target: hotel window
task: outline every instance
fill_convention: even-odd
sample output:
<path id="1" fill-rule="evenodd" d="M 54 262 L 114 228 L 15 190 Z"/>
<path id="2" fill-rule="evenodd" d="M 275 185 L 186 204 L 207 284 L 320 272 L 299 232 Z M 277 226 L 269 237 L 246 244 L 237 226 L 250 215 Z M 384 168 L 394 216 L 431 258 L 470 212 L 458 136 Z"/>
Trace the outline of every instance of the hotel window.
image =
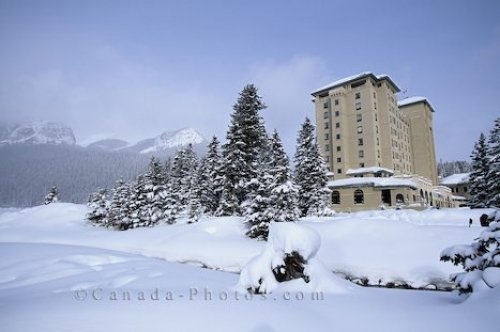
<path id="1" fill-rule="evenodd" d="M 339 105 L 339 100 L 337 99 L 335 99 L 335 102 L 334 102 L 336 106 Z"/>
<path id="2" fill-rule="evenodd" d="M 358 93 L 355 93 L 355 99 L 360 99 L 361 95 L 360 97 L 360 92 L 356 92 Z"/>
<path id="3" fill-rule="evenodd" d="M 328 129 L 329 128 L 329 124 L 330 123 L 326 122 L 324 124 L 324 129 Z"/>
<path id="4" fill-rule="evenodd" d="M 358 153 L 358 157 L 360 158 L 364 158 L 364 151 L 363 150 L 359 150 Z"/>
<path id="5" fill-rule="evenodd" d="M 336 128 L 340 128 L 340 123 L 337 122 L 336 124 Z"/>
<path id="6" fill-rule="evenodd" d="M 380 158 L 380 150 L 377 150 L 377 157 Z"/>
<path id="7" fill-rule="evenodd" d="M 329 115 L 329 112 L 327 111 L 325 112 L 324 113 L 324 119 L 328 119 Z"/>
<path id="8" fill-rule="evenodd" d="M 377 105 L 375 101 L 374 103 L 374 107 L 375 111 L 377 109 Z"/>
<path id="9" fill-rule="evenodd" d="M 337 173 L 340 174 L 342 173 L 342 169 L 337 169 Z"/>
<path id="10" fill-rule="evenodd" d="M 329 156 L 327 156 L 329 155 L 325 156 L 325 161 L 328 162 L 329 162 Z"/>
<path id="11" fill-rule="evenodd" d="M 326 144 L 325 147 L 325 152 L 329 152 L 330 149 L 329 144 Z"/>
<path id="12" fill-rule="evenodd" d="M 329 140 L 329 134 L 327 133 L 325 133 L 325 140 Z"/>
<path id="13" fill-rule="evenodd" d="M 366 167 L 365 166 L 365 163 L 361 163 L 358 165 L 362 168 Z"/>
<path id="14" fill-rule="evenodd" d="M 356 116 L 356 120 L 357 122 L 361 122 L 362 120 L 362 114 L 357 114 Z"/>
<path id="15" fill-rule="evenodd" d="M 361 110 L 361 102 L 356 102 L 355 106 L 356 110 Z"/>
<path id="16" fill-rule="evenodd" d="M 341 136 L 340 134 L 336 134 L 336 139 L 339 140 L 340 140 Z"/>
<path id="17" fill-rule="evenodd" d="M 329 105 L 328 101 L 325 101 L 323 104 L 323 108 L 326 109 L 327 109 Z"/>
<path id="18" fill-rule="evenodd" d="M 373 92 L 373 98 L 376 98 L 376 94 L 377 93 Z"/>
<path id="19" fill-rule="evenodd" d="M 363 133 L 363 127 L 362 126 L 358 126 L 357 128 L 357 132 L 358 134 Z"/>
<path id="20" fill-rule="evenodd" d="M 364 194 L 362 190 L 358 189 L 354 191 L 354 204 L 364 204 Z"/>
<path id="21" fill-rule="evenodd" d="M 339 191 L 332 191 L 332 204 L 340 204 L 340 195 Z"/>
<path id="22" fill-rule="evenodd" d="M 341 158 L 339 156 L 337 159 L 338 164 L 339 163 L 341 162 Z"/>
<path id="23" fill-rule="evenodd" d="M 337 146 L 336 149 L 337 152 L 340 152 L 341 151 L 341 147 L 339 146 Z"/>
<path id="24" fill-rule="evenodd" d="M 381 145 L 379 143 L 379 138 L 377 136 L 377 146 Z"/>
<path id="25" fill-rule="evenodd" d="M 378 121 L 378 117 L 376 112 L 375 115 L 375 121 Z"/>
<path id="26" fill-rule="evenodd" d="M 335 111 L 335 116 L 338 117 L 340 112 L 339 111 Z"/>
<path id="27" fill-rule="evenodd" d="M 358 138 L 358 146 L 363 146 L 364 144 L 363 138 Z"/>

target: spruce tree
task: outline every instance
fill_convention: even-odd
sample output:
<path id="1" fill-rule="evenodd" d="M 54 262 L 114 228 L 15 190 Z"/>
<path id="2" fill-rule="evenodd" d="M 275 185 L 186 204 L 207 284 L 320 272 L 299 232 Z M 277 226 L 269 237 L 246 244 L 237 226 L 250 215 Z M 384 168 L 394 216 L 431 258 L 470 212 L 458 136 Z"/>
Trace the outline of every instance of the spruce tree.
<path id="1" fill-rule="evenodd" d="M 44 202 L 45 205 L 58 202 L 58 190 L 56 186 L 53 186 L 50 190 L 45 197 Z"/>
<path id="2" fill-rule="evenodd" d="M 237 102 L 233 107 L 234 112 L 231 116 L 231 121 L 226 138 L 227 141 L 223 148 L 223 178 L 222 182 L 223 188 L 221 202 L 217 214 L 220 215 L 226 215 L 241 214 L 240 205 L 246 200 L 249 193 L 247 189 L 247 184 L 253 179 L 257 178 L 257 162 L 259 158 L 259 154 L 263 140 L 263 122 L 258 112 L 266 107 L 258 93 L 257 88 L 251 84 L 244 87 L 240 93 Z"/>
<path id="3" fill-rule="evenodd" d="M 479 139 L 475 144 L 474 149 L 471 156 L 472 160 L 472 171 L 469 178 L 470 184 L 470 206 L 474 208 L 479 208 L 486 207 L 488 202 L 488 175 L 489 171 L 488 150 L 485 136 L 482 132 Z"/>
<path id="4" fill-rule="evenodd" d="M 299 190 L 292 180 L 288 157 L 285 152 L 280 138 L 278 132 L 275 130 L 272 136 L 270 149 L 272 153 L 272 160 L 270 170 L 270 174 L 273 181 L 272 186 L 270 189 L 271 194 L 270 201 L 270 212 L 273 220 L 278 222 L 283 221 L 291 221 L 298 220 L 300 216 L 300 211 L 298 208 L 298 198 Z"/>
<path id="5" fill-rule="evenodd" d="M 199 172 L 198 181 L 200 192 L 200 203 L 206 213 L 213 215 L 217 211 L 222 194 L 222 180 L 221 157 L 219 153 L 219 140 L 214 136 L 208 146 L 208 151 L 206 157 L 201 162 Z"/>
<path id="6" fill-rule="evenodd" d="M 490 133 L 489 140 L 488 139 L 489 147 L 488 153 L 489 159 L 489 168 L 487 176 L 488 192 L 489 195 L 487 203 L 488 206 L 493 206 L 500 207 L 500 118 L 497 118 L 494 123 L 494 126 Z"/>
<path id="7" fill-rule="evenodd" d="M 452 275 L 452 281 L 456 282 L 461 293 L 469 293 L 477 290 L 486 288 L 485 286 L 492 288 L 498 287 L 498 281 L 495 282 L 494 276 L 500 274 L 500 216 L 496 216 L 495 220 L 489 224 L 488 228 L 484 230 L 474 243 L 467 245 L 458 245 L 447 248 L 441 254 L 441 261 L 450 261 L 455 265 L 461 265 L 465 271 Z"/>
<path id="8" fill-rule="evenodd" d="M 120 230 L 125 230 L 130 228 L 130 219 L 132 212 L 130 208 L 131 187 L 122 179 L 119 179 L 115 187 L 112 191 L 112 199 L 110 203 L 107 215 L 106 226 L 116 228 Z"/>
<path id="9" fill-rule="evenodd" d="M 314 127 L 307 117 L 298 135 L 295 157 L 295 172 L 294 174 L 295 182 L 299 187 L 299 207 L 302 216 L 311 215 L 320 215 L 329 214 L 329 209 L 327 205 L 327 197 L 330 191 L 326 186 L 328 181 L 327 174 L 327 170 L 322 157 L 319 152 L 318 146 L 314 134 Z"/>
<path id="10" fill-rule="evenodd" d="M 269 233 L 269 225 L 272 220 L 271 199 L 271 191 L 273 187 L 274 180 L 271 174 L 272 160 L 272 155 L 270 151 L 270 143 L 266 138 L 261 145 L 261 156 L 258 162 L 257 172 L 257 177 L 247 182 L 246 189 L 248 193 L 246 201 L 242 203 L 242 209 L 245 216 L 245 220 L 249 227 L 246 235 L 251 238 L 255 238 L 266 241 Z"/>
<path id="11" fill-rule="evenodd" d="M 94 193 L 89 196 L 89 200 L 88 205 L 92 210 L 86 215 L 87 218 L 92 224 L 100 226 L 105 226 L 106 224 L 107 216 L 108 212 L 107 191 L 106 189 L 99 189 L 97 193 Z"/>

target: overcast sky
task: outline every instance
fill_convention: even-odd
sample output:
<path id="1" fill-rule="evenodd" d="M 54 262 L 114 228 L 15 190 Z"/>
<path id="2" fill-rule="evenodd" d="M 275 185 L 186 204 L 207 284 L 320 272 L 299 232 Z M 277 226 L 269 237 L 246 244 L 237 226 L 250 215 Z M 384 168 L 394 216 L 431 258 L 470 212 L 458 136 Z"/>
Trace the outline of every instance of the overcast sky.
<path id="1" fill-rule="evenodd" d="M 113 137 L 134 140 L 155 136 L 164 131 L 191 126 L 207 137 L 215 134 L 224 139 L 232 107 L 241 88 L 248 83 L 255 83 L 268 106 L 263 115 L 270 130 L 278 128 L 289 153 L 293 152 L 297 130 L 306 116 L 314 117 L 310 92 L 328 82 L 365 71 L 389 75 L 408 95 L 427 96 L 435 109 L 434 130 L 438 157 L 444 160 L 467 159 L 481 131 L 487 132 L 500 114 L 500 1 L 298 1 L 89 1 L 42 1 L 0 0 L 0 120 L 7 122 L 26 122 L 36 120 L 59 120 L 72 127 L 80 143 L 95 137 Z"/>

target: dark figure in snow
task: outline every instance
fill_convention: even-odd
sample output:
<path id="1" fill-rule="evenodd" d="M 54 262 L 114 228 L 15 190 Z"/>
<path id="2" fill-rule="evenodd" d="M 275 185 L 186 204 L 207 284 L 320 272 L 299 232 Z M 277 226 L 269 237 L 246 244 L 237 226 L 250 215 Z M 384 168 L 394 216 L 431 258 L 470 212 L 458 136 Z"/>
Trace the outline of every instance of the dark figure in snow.
<path id="1" fill-rule="evenodd" d="M 58 200 L 58 190 L 56 186 L 53 186 L 47 195 L 45 196 L 44 203 L 46 205 L 57 202 Z"/>
<path id="2" fill-rule="evenodd" d="M 471 217 L 469 220 L 469 228 L 470 228 L 473 222 L 473 220 Z"/>

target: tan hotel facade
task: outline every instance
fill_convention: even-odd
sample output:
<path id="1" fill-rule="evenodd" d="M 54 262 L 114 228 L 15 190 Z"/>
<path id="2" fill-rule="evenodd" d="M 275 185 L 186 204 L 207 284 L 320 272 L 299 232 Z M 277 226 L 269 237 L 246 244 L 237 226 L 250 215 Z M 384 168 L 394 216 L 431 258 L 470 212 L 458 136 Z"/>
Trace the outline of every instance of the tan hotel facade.
<path id="1" fill-rule="evenodd" d="M 411 97 L 398 102 L 396 95 L 401 89 L 386 75 L 377 76 L 370 71 L 334 82 L 313 92 L 316 120 L 317 138 L 321 152 L 330 171 L 331 179 L 329 186 L 332 191 L 332 208 L 341 211 L 353 211 L 376 208 L 382 206 L 403 206 L 421 208 L 429 206 L 442 207 L 451 207 L 455 205 L 451 190 L 443 186 L 438 186 L 438 181 L 433 128 L 433 107 L 425 97 Z"/>

